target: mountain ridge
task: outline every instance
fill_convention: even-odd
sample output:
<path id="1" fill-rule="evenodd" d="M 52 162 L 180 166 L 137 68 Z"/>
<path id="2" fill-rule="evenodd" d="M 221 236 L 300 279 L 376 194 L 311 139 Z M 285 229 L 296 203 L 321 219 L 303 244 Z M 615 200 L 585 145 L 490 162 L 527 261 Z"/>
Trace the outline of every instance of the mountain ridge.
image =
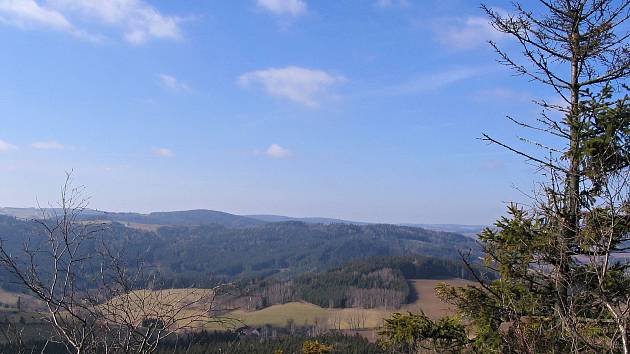
<path id="1" fill-rule="evenodd" d="M 351 260 L 375 256 L 404 256 L 419 255 L 444 258 L 459 259 L 459 250 L 471 250 L 478 256 L 478 246 L 475 241 L 460 234 L 427 230 L 412 227 L 382 224 L 359 225 L 345 224 L 309 224 L 297 221 L 267 223 L 241 228 L 230 228 L 215 224 L 197 226 L 163 226 L 151 231 L 134 228 L 118 222 L 113 222 L 99 231 L 98 238 L 90 239 L 85 245 L 85 252 L 97 249 L 102 242 L 123 255 L 127 264 L 133 264 L 140 259 L 159 273 L 160 277 L 172 287 L 184 287 L 194 285 L 213 286 L 215 279 L 256 278 L 276 277 L 286 278 L 305 273 L 325 270 L 339 266 Z M 26 239 L 36 243 L 32 247 L 43 247 L 47 239 L 39 222 L 2 215 L 0 219 L 0 238 L 9 252 L 18 252 Z"/>
<path id="2" fill-rule="evenodd" d="M 391 223 L 367 222 L 325 217 L 295 217 L 272 214 L 248 214 L 242 215 L 207 209 L 197 209 L 173 211 L 161 211 L 145 213 L 129 212 L 111 212 L 92 209 L 85 209 L 83 219 L 113 221 L 125 223 L 150 224 L 164 226 L 168 225 L 175 226 L 186 226 L 218 224 L 227 227 L 246 227 L 269 223 L 296 221 L 311 224 L 334 224 L 371 225 L 384 224 L 423 228 L 429 230 L 451 232 L 473 237 L 482 231 L 487 226 L 481 225 L 449 224 Z M 32 219 L 41 217 L 42 213 L 40 208 L 28 208 L 0 207 L 0 214 L 26 219 Z M 45 208 L 46 212 L 56 210 L 51 208 Z"/>

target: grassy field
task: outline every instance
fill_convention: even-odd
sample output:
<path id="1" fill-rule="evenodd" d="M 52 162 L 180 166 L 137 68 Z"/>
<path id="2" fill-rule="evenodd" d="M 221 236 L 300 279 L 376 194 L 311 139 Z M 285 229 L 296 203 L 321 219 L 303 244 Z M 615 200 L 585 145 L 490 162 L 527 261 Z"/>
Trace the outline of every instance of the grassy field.
<path id="1" fill-rule="evenodd" d="M 324 329 L 339 329 L 344 330 L 373 329 L 381 327 L 384 319 L 390 317 L 393 312 L 417 312 L 421 310 L 434 319 L 445 315 L 452 314 L 452 308 L 438 299 L 435 294 L 434 289 L 441 281 L 452 285 L 463 286 L 473 283 L 469 281 L 458 279 L 449 280 L 413 280 L 409 281 L 417 295 L 416 301 L 396 310 L 378 308 L 374 309 L 360 309 L 356 308 L 338 309 L 323 308 L 313 304 L 304 302 L 293 302 L 280 305 L 275 305 L 256 311 L 234 310 L 223 315 L 227 318 L 234 319 L 228 324 L 211 323 L 204 326 L 205 329 L 216 330 L 238 327 L 244 325 L 259 327 L 266 325 L 279 326 L 285 326 L 291 321 L 297 326 L 316 325 Z M 131 293 L 123 299 L 115 299 L 110 302 L 111 307 L 121 309 L 128 313 L 134 313 L 138 321 L 157 313 L 172 313 L 174 317 L 179 316 L 187 318 L 208 307 L 203 302 L 209 295 L 209 290 L 203 289 L 172 289 L 174 290 L 152 291 L 144 290 Z M 0 302 L 15 304 L 17 300 L 18 295 L 0 290 Z M 23 303 L 30 307 L 35 306 L 34 299 L 24 295 L 20 295 Z M 190 306 L 181 304 L 193 302 Z M 126 305 L 117 304 L 118 300 Z M 173 312 L 177 310 L 177 315 Z"/>
<path id="2" fill-rule="evenodd" d="M 423 279 L 419 280 L 411 280 L 410 282 L 413 286 L 417 296 L 416 301 L 401 308 L 398 312 L 419 312 L 421 309 L 425 314 L 434 319 L 453 314 L 453 307 L 439 300 L 435 293 L 435 287 L 440 283 L 444 282 L 456 286 L 474 285 L 475 283 L 471 281 L 460 279 L 438 280 L 432 280 Z"/>
<path id="3" fill-rule="evenodd" d="M 376 328 L 381 327 L 384 319 L 389 317 L 394 312 L 417 312 L 421 310 L 432 318 L 438 318 L 453 313 L 452 307 L 440 301 L 435 294 L 434 289 L 439 283 L 444 282 L 458 286 L 463 286 L 474 283 L 462 279 L 439 280 L 423 280 L 410 280 L 418 296 L 414 303 L 408 304 L 397 310 L 377 309 L 327 309 L 309 303 L 295 302 L 279 305 L 275 305 L 261 310 L 249 312 L 237 310 L 229 314 L 243 323 L 252 327 L 256 327 L 268 324 L 276 326 L 285 326 L 289 320 L 293 320 L 296 325 L 309 325 L 318 324 L 330 328 L 348 329 L 365 328 Z"/>
<path id="4" fill-rule="evenodd" d="M 0 303 L 8 306 L 0 306 L 0 311 L 16 311 L 17 309 L 18 298 L 20 299 L 20 303 L 22 310 L 27 311 L 36 311 L 42 308 L 42 304 L 32 296 L 10 292 L 0 289 Z"/>
<path id="5" fill-rule="evenodd" d="M 19 295 L 18 294 L 0 289 L 0 302 L 6 304 L 10 305 L 14 305 L 18 302 L 17 301 Z"/>
<path id="6" fill-rule="evenodd" d="M 293 320 L 296 325 L 305 325 L 312 324 L 318 321 L 327 320 L 329 316 L 329 311 L 318 306 L 308 303 L 293 302 L 280 305 L 275 305 L 256 311 L 247 312 L 240 310 L 234 311 L 229 315 L 250 326 L 261 326 L 267 324 L 278 326 L 285 326 L 289 320 Z"/>
<path id="7" fill-rule="evenodd" d="M 410 280 L 417 296 L 417 300 L 396 310 L 379 308 L 373 309 L 360 309 L 356 308 L 336 309 L 323 308 L 314 304 L 303 302 L 293 302 L 279 305 L 275 305 L 256 311 L 237 310 L 224 314 L 225 318 L 235 319 L 228 325 L 216 323 L 209 324 L 204 328 L 218 330 L 245 325 L 253 327 L 260 327 L 265 325 L 280 326 L 286 326 L 291 320 L 296 326 L 315 325 L 329 329 L 353 330 L 363 328 L 381 328 L 384 319 L 390 317 L 393 312 L 417 312 L 421 310 L 431 317 L 436 318 L 452 313 L 452 308 L 439 300 L 435 294 L 434 289 L 439 283 L 444 282 L 454 285 L 461 286 L 473 283 L 462 279 L 438 280 L 423 280 Z M 145 290 L 129 294 L 126 302 L 142 304 L 142 308 L 135 312 L 139 319 L 163 306 L 162 304 L 184 303 L 192 299 L 201 299 L 208 290 L 198 289 L 176 289 L 154 292 Z M 187 317 L 204 308 L 202 304 L 187 307 L 180 312 L 180 316 Z M 167 310 L 169 305 L 161 310 Z"/>
<path id="8" fill-rule="evenodd" d="M 236 319 L 241 323 L 253 327 L 259 327 L 264 325 L 285 326 L 292 320 L 296 326 L 314 325 L 318 325 L 324 328 L 330 328 L 347 329 L 359 327 L 372 328 L 381 326 L 383 317 L 387 316 L 390 312 L 384 310 L 374 309 L 326 309 L 309 303 L 297 302 L 292 302 L 286 304 L 278 305 L 274 305 L 261 310 L 249 312 L 237 310 L 227 315 Z"/>

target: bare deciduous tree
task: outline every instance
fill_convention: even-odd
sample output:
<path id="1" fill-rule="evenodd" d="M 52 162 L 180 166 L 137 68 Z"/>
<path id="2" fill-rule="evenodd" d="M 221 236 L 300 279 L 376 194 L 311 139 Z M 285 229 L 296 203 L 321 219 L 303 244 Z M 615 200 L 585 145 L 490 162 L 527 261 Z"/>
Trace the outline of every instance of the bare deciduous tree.
<path id="1" fill-rule="evenodd" d="M 39 315 L 52 326 L 55 333 L 46 340 L 64 345 L 69 353 L 153 353 L 165 338 L 189 331 L 201 329 L 209 323 L 225 323 L 229 321 L 218 308 L 217 296 L 222 287 L 207 289 L 162 289 L 156 286 L 156 279 L 140 260 L 131 265 L 126 262 L 120 250 L 115 251 L 102 236 L 107 224 L 85 220 L 81 217 L 88 205 L 83 189 L 72 185 L 71 175 L 67 174 L 66 180 L 61 190 L 61 198 L 58 205 L 50 208 L 41 208 L 42 216 L 34 222 L 41 226 L 42 232 L 25 239 L 19 252 L 12 252 L 0 240 L 0 265 L 12 275 L 18 284 L 44 304 L 46 310 Z M 153 283 L 153 289 L 145 288 Z"/>

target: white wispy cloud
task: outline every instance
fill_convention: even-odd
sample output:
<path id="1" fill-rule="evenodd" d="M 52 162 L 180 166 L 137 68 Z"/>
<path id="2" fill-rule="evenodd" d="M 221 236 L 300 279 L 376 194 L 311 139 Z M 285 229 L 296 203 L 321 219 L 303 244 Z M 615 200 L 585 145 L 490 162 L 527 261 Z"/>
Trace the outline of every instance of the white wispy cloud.
<path id="1" fill-rule="evenodd" d="M 154 155 L 158 156 L 159 157 L 167 158 L 175 156 L 174 152 L 171 150 L 167 148 L 155 148 L 153 151 Z"/>
<path id="2" fill-rule="evenodd" d="M 471 17 L 438 21 L 434 27 L 434 31 L 440 43 L 444 46 L 450 49 L 463 50 L 475 48 L 485 44 L 490 40 L 498 42 L 509 37 L 505 34 L 500 32 L 494 28 L 486 17 L 471 16 Z"/>
<path id="3" fill-rule="evenodd" d="M 277 15 L 284 15 L 297 16 L 305 14 L 307 11 L 307 3 L 303 0 L 257 0 L 257 4 L 259 7 Z"/>
<path id="4" fill-rule="evenodd" d="M 382 8 L 395 7 L 393 6 L 402 7 L 406 7 L 410 5 L 410 4 L 409 0 L 376 0 L 375 5 L 378 7 Z"/>
<path id="5" fill-rule="evenodd" d="M 480 167 L 484 170 L 493 171 L 500 170 L 504 168 L 505 168 L 505 163 L 503 160 L 495 159 L 490 159 L 485 161 L 484 161 Z"/>
<path id="6" fill-rule="evenodd" d="M 457 67 L 431 73 L 422 74 L 410 80 L 392 88 L 386 89 L 386 93 L 394 95 L 398 95 L 413 94 L 421 92 L 434 91 L 453 84 L 459 82 L 478 76 L 484 72 L 481 68 Z"/>
<path id="7" fill-rule="evenodd" d="M 64 149 L 64 145 L 58 142 L 53 140 L 48 140 L 50 141 L 40 141 L 32 143 L 31 146 L 33 148 L 43 150 L 60 150 Z"/>
<path id="8" fill-rule="evenodd" d="M 143 43 L 152 38 L 165 39 L 176 39 L 181 37 L 180 21 L 179 17 L 163 15 L 156 9 L 142 0 L 45 0 L 41 1 L 29 0 L 0 0 L 0 20 L 5 23 L 24 28 L 38 26 L 67 32 L 79 37 L 91 39 L 97 39 L 101 36 L 90 34 L 86 31 L 78 28 L 72 19 L 82 23 L 92 23 L 97 22 L 102 25 L 121 29 L 125 40 L 134 44 Z"/>
<path id="9" fill-rule="evenodd" d="M 241 86 L 246 87 L 253 85 L 260 85 L 269 94 L 273 96 L 285 98 L 298 103 L 311 107 L 315 107 L 319 105 L 318 99 L 323 95 L 334 85 L 346 81 L 343 77 L 330 74 L 324 71 L 304 68 L 293 66 L 289 66 L 284 68 L 272 68 L 245 73 L 238 78 L 238 82 Z"/>
<path id="10" fill-rule="evenodd" d="M 60 12 L 50 8 L 41 5 L 34 0 L 0 0 L 0 21 L 4 23 L 16 26 L 20 28 L 44 28 L 67 32 L 74 34 L 78 34 L 81 32 Z"/>
<path id="11" fill-rule="evenodd" d="M 272 144 L 265 150 L 264 154 L 269 157 L 274 158 L 284 158 L 292 156 L 291 155 L 291 151 L 277 144 Z"/>
<path id="12" fill-rule="evenodd" d="M 152 6 L 141 0 L 47 0 L 51 5 L 60 10 L 70 12 L 89 19 L 95 19 L 100 21 L 105 24 L 121 28 L 125 39 L 130 43 L 139 44 L 153 38 L 162 39 L 177 39 L 181 37 L 181 30 L 179 26 L 180 19 L 174 16 L 170 16 L 164 15 Z"/>
<path id="13" fill-rule="evenodd" d="M 175 77 L 167 74 L 159 74 L 158 76 L 160 81 L 163 86 L 171 90 L 176 91 L 189 91 L 191 90 L 190 86 L 186 83 L 181 81 Z"/>
<path id="14" fill-rule="evenodd" d="M 10 151 L 17 150 L 17 146 L 16 146 L 5 141 L 1 139 L 0 140 L 0 153 L 5 153 Z"/>
<path id="15" fill-rule="evenodd" d="M 474 94 L 474 98 L 482 100 L 500 100 L 508 102 L 520 101 L 518 102 L 533 101 L 533 96 L 527 92 L 514 90 L 512 89 L 501 87 L 496 87 L 498 88 L 484 89 L 479 91 Z"/>

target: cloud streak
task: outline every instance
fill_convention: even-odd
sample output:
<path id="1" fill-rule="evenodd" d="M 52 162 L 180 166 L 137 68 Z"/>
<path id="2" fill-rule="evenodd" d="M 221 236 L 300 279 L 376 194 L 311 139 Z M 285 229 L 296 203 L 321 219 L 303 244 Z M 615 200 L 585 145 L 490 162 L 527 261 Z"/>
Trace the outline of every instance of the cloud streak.
<path id="1" fill-rule="evenodd" d="M 499 42 L 509 37 L 505 34 L 500 32 L 493 27 L 487 18 L 483 17 L 472 16 L 465 18 L 442 20 L 434 26 L 434 32 L 439 42 L 446 48 L 457 50 L 468 50 L 486 44 L 488 40 Z"/>
<path id="2" fill-rule="evenodd" d="M 380 8 L 401 7 L 406 7 L 410 5 L 410 4 L 409 0 L 376 0 L 375 2 L 375 6 Z"/>
<path id="3" fill-rule="evenodd" d="M 307 5 L 305 1 L 301 0 L 257 0 L 257 5 L 261 8 L 276 15 L 286 15 L 296 17 L 307 13 Z"/>
<path id="4" fill-rule="evenodd" d="M 264 154 L 269 157 L 278 159 L 290 157 L 291 155 L 291 151 L 279 145 L 274 143 L 275 144 L 271 144 L 265 151 Z"/>
<path id="5" fill-rule="evenodd" d="M 289 100 L 306 106 L 313 107 L 319 106 L 319 99 L 326 94 L 331 87 L 345 81 L 343 77 L 330 74 L 324 71 L 304 68 L 293 66 L 289 66 L 284 68 L 272 68 L 254 71 L 243 74 L 238 78 L 238 82 L 242 87 L 259 86 L 263 88 L 266 93 L 272 96 L 284 98 Z"/>
<path id="6" fill-rule="evenodd" d="M 171 150 L 167 148 L 155 148 L 153 151 L 154 155 L 159 157 L 166 158 L 170 158 L 175 156 L 174 152 Z"/>
<path id="7" fill-rule="evenodd" d="M 497 101 L 513 103 L 516 102 L 530 102 L 534 100 L 534 97 L 528 92 L 515 90 L 503 87 L 495 87 L 497 88 L 486 89 L 480 90 L 473 94 L 473 98 L 480 101 L 490 101 L 497 102 Z"/>
<path id="8" fill-rule="evenodd" d="M 483 70 L 475 68 L 458 67 L 436 72 L 423 74 L 412 79 L 397 86 L 387 89 L 385 93 L 392 95 L 405 95 L 423 92 L 435 91 L 453 84 L 473 78 L 482 74 Z"/>
<path id="9" fill-rule="evenodd" d="M 158 76 L 160 81 L 162 85 L 170 90 L 175 91 L 189 91 L 191 90 L 190 86 L 186 83 L 179 80 L 175 77 L 167 74 L 159 74 Z"/>
<path id="10" fill-rule="evenodd" d="M 31 146 L 32 148 L 42 150 L 60 150 L 64 149 L 64 145 L 56 141 L 52 140 L 48 141 L 41 141 L 32 143 Z"/>
<path id="11" fill-rule="evenodd" d="M 1 139 L 0 140 L 0 153 L 6 153 L 15 150 L 17 150 L 17 146 L 16 146 L 5 141 Z"/>

